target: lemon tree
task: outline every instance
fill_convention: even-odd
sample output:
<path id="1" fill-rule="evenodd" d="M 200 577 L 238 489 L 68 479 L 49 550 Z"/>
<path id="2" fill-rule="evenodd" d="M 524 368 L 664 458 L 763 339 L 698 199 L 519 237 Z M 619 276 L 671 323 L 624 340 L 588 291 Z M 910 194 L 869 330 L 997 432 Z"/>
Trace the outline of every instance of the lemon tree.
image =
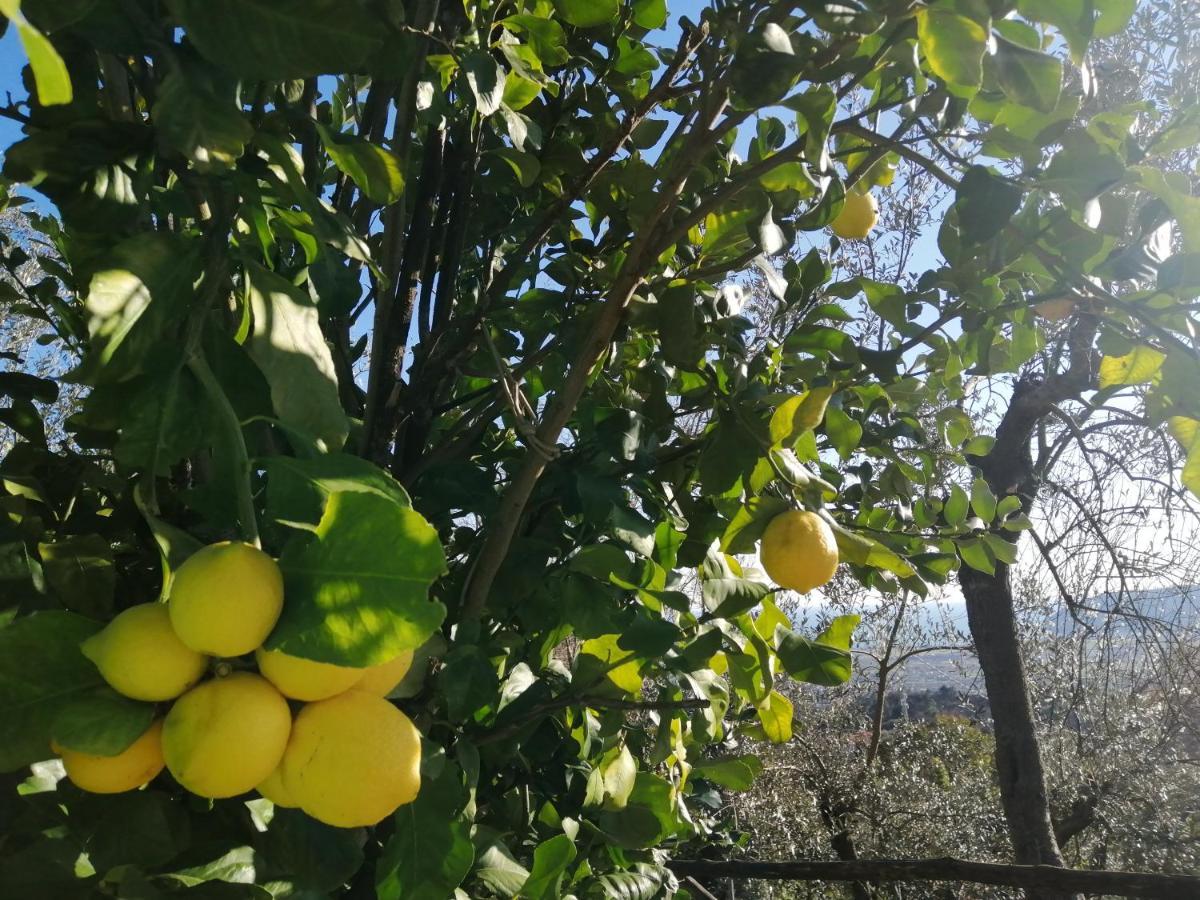
<path id="1" fill-rule="evenodd" d="M 1168 163 L 1197 137 L 1194 117 L 1137 105 L 1099 111 L 1087 47 L 1125 29 L 1133 4 L 1121 2 L 715 3 L 682 10 L 660 0 L 523 0 L 511 3 L 27 0 L 0 8 L 19 33 L 31 70 L 6 111 L 20 133 L 4 154 L 5 212 L 25 228 L 0 237 L 0 305 L 34 332 L 31 348 L 2 356 L 0 495 L 0 822 L 0 894 L 27 897 L 379 897 L 687 897 L 672 864 L 738 846 L 719 794 L 745 788 L 762 768 L 755 748 L 795 737 L 789 690 L 847 681 L 857 616 L 833 617 L 808 634 L 786 615 L 791 594 L 847 577 L 874 591 L 921 595 L 956 578 L 966 591 L 1002 588 L 1039 485 L 1005 466 L 1027 458 L 1032 430 L 1068 398 L 1117 396 L 1180 446 L 1183 484 L 1200 491 L 1200 409 L 1191 303 L 1200 292 L 1200 202 Z M 847 269 L 849 254 L 870 255 L 904 216 L 885 215 L 907 181 L 939 186 L 925 268 L 890 282 Z M 973 379 L 990 379 L 1034 412 L 994 436 L 960 408 Z M 1025 852 L 1012 819 L 1020 863 L 1061 863 Z M 994 682 L 1012 660 L 986 658 Z"/>

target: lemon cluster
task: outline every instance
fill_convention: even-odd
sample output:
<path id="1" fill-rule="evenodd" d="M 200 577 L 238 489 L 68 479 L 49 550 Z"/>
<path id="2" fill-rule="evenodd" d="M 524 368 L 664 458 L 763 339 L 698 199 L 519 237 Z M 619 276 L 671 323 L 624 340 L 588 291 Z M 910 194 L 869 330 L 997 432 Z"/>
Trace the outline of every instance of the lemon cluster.
<path id="1" fill-rule="evenodd" d="M 420 735 L 409 718 L 384 698 L 401 682 L 412 663 L 411 650 L 373 668 L 353 668 L 309 660 L 262 647 L 281 614 L 284 601 L 283 578 L 273 558 L 247 543 L 226 542 L 208 546 L 192 556 L 176 572 L 167 603 L 145 603 L 125 610 L 81 646 L 113 689 L 130 698 L 153 702 L 174 701 L 168 712 L 120 754 L 102 757 L 56 746 L 69 778 L 82 789 L 103 794 L 138 789 L 166 768 L 186 790 L 206 798 L 229 798 L 255 789 L 279 806 L 298 807 L 321 822 L 342 827 L 372 825 L 415 798 L 420 785 Z M 211 661 L 244 656 L 254 653 L 258 672 Z M 294 716 L 289 700 L 304 702 Z"/>

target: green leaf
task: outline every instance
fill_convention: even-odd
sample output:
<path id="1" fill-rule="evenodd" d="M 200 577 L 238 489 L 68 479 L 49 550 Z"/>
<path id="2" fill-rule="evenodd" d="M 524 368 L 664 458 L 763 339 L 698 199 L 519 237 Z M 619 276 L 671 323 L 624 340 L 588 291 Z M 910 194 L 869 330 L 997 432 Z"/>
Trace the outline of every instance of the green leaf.
<path id="1" fill-rule="evenodd" d="M 986 523 L 990 523 L 995 517 L 997 509 L 997 500 L 986 480 L 982 478 L 976 478 L 972 485 L 971 494 L 971 507 L 975 514 L 981 518 Z"/>
<path id="2" fill-rule="evenodd" d="M 505 147 L 500 147 L 490 152 L 495 156 L 505 161 L 517 176 L 518 182 L 525 188 L 531 187 L 536 181 L 540 172 L 540 162 L 535 155 L 516 149 Z"/>
<path id="3" fill-rule="evenodd" d="M 615 23 L 619 14 L 620 5 L 618 0 L 554 0 L 555 8 L 567 23 L 579 27 L 586 28 Z"/>
<path id="4" fill-rule="evenodd" d="M 411 501 L 403 487 L 386 471 L 363 458 L 335 452 L 305 459 L 281 456 L 266 457 L 256 461 L 267 474 L 266 513 L 268 518 L 277 522 L 316 524 L 321 517 L 327 498 L 336 492 L 353 492 L 366 493 L 387 499 L 400 506 L 411 507 Z"/>
<path id="5" fill-rule="evenodd" d="M 997 50 L 993 58 L 997 80 L 1008 98 L 1020 104 L 1048 114 L 1054 111 L 1058 103 L 1062 85 L 1063 70 L 1062 63 L 1051 55 L 1023 47 L 996 35 Z"/>
<path id="6" fill-rule="evenodd" d="M 533 865 L 528 878 L 520 890 L 520 896 L 525 900 L 556 900 L 564 895 L 559 889 L 559 884 L 567 867 L 575 858 L 577 852 L 573 841 L 565 834 L 561 834 L 542 842 L 534 850 Z"/>
<path id="7" fill-rule="evenodd" d="M 668 12 L 666 0 L 633 0 L 633 20 L 639 27 L 651 30 L 660 28 L 666 23 Z"/>
<path id="8" fill-rule="evenodd" d="M 917 14 L 918 36 L 919 46 L 933 72 L 951 86 L 972 94 L 980 86 L 982 79 L 982 61 L 987 48 L 988 26 L 946 8 L 922 8 Z"/>
<path id="9" fill-rule="evenodd" d="M 911 577 L 914 573 L 912 566 L 900 555 L 876 539 L 847 529 L 835 522 L 830 522 L 837 542 L 841 561 L 886 570 L 902 578 Z"/>
<path id="10" fill-rule="evenodd" d="M 504 70 L 491 54 L 483 50 L 475 50 L 463 58 L 462 65 L 468 85 L 475 98 L 476 106 L 481 116 L 490 116 L 499 110 L 504 98 L 506 79 Z"/>
<path id="11" fill-rule="evenodd" d="M 986 167 L 977 165 L 970 168 L 959 183 L 954 206 L 962 242 L 968 246 L 985 242 L 999 234 L 1020 206 L 1023 195 L 1022 190 Z"/>
<path id="12" fill-rule="evenodd" d="M 835 618 L 829 627 L 814 640 L 789 632 L 783 634 L 776 652 L 780 662 L 791 677 L 802 682 L 830 686 L 845 683 L 850 677 L 852 670 L 852 659 L 850 651 L 853 630 L 859 623 L 860 617 L 856 615 L 845 615 Z"/>
<path id="13" fill-rule="evenodd" d="M 948 524 L 953 527 L 958 527 L 965 522 L 969 507 L 969 499 L 965 491 L 959 485 L 952 485 L 950 495 L 945 504 L 943 511 L 944 516 Z"/>
<path id="14" fill-rule="evenodd" d="M 981 538 L 996 559 L 1009 565 L 1015 564 L 1017 558 L 1017 545 L 1014 541 L 1010 541 L 998 534 L 986 533 Z"/>
<path id="15" fill-rule="evenodd" d="M 985 542 L 977 538 L 968 538 L 959 541 L 957 546 L 961 559 L 972 568 L 990 575 L 995 575 L 995 558 Z"/>
<path id="16" fill-rule="evenodd" d="M 271 397 L 276 414 L 284 423 L 323 441 L 329 449 L 338 449 L 345 441 L 349 427 L 341 405 L 333 359 L 321 329 L 316 305 L 304 292 L 274 273 L 252 262 L 247 262 L 246 274 L 253 317 L 253 330 L 247 345 L 251 356 L 262 371 L 270 387 Z"/>
<path id="17" fill-rule="evenodd" d="M 506 18 L 500 23 L 514 32 L 523 33 L 537 57 L 543 65 L 553 66 L 562 65 L 568 61 L 569 55 L 566 49 L 567 42 L 565 32 L 555 19 L 527 14 L 518 14 Z"/>
<path id="18" fill-rule="evenodd" d="M 772 519 L 791 508 L 791 504 L 782 498 L 768 495 L 763 495 L 749 499 L 746 504 L 739 508 L 722 535 L 720 547 L 722 552 L 732 554 L 751 553 Z"/>
<path id="19" fill-rule="evenodd" d="M 1049 23 L 1059 30 L 1070 46 L 1072 58 L 1077 62 L 1082 60 L 1093 32 L 1093 4 L 1088 0 L 1019 0 L 1018 6 L 1021 16 L 1031 21 L 1039 21 Z"/>
<path id="20" fill-rule="evenodd" d="M 333 131 L 318 122 L 317 128 L 326 149 L 335 165 L 351 179 L 367 197 L 380 204 L 390 204 L 396 202 L 403 194 L 405 183 L 402 159 L 390 150 L 354 135 Z"/>
<path id="21" fill-rule="evenodd" d="M 769 425 L 770 438 L 773 447 L 792 447 L 803 434 L 817 427 L 824 418 L 833 389 L 830 385 L 814 388 L 799 395 L 790 397 L 778 406 L 772 414 Z"/>
<path id="22" fill-rule="evenodd" d="M 21 0 L 0 0 L 0 12 L 16 25 L 21 42 L 29 61 L 36 85 L 39 103 L 44 106 L 70 104 L 73 98 L 72 86 L 66 65 L 49 40 L 25 18 L 21 11 Z"/>
<path id="23" fill-rule="evenodd" d="M 296 885 L 322 892 L 335 891 L 354 876 L 363 863 L 362 845 L 352 830 L 336 828 L 323 824 L 298 810 L 276 807 L 264 840 L 262 853 L 279 871 L 285 872 Z"/>
<path id="24" fill-rule="evenodd" d="M 0 771 L 11 771 L 52 756 L 49 746 L 56 717 L 71 701 L 105 685 L 98 671 L 79 651 L 80 642 L 100 630 L 101 624 L 68 612 L 46 611 L 14 621 L 0 629 Z"/>
<path id="25" fill-rule="evenodd" d="M 863 429 L 861 424 L 846 414 L 841 408 L 831 407 L 827 411 L 825 417 L 825 431 L 841 458 L 846 461 L 858 448 L 862 439 Z"/>
<path id="26" fill-rule="evenodd" d="M 748 790 L 763 769 L 762 761 L 756 756 L 746 755 L 727 759 L 710 760 L 694 763 L 691 775 L 708 780 L 727 788 L 738 791 Z"/>
<path id="27" fill-rule="evenodd" d="M 155 715 L 155 704 L 135 701 L 120 695 L 106 685 L 75 697 L 61 707 L 53 722 L 52 737 L 60 745 L 71 750 L 101 756 L 113 756 L 123 751 L 147 731 Z"/>
<path id="28" fill-rule="evenodd" d="M 1137 0 L 1092 0 L 1097 14 L 1093 30 L 1094 37 L 1101 39 L 1114 36 L 1125 28 L 1131 19 L 1137 7 Z"/>
<path id="29" fill-rule="evenodd" d="M 324 74 L 363 71 L 365 62 L 381 47 L 386 28 L 360 4 L 334 0 L 170 0 L 170 6 L 192 44 L 210 61 L 250 81 L 298 79 Z"/>
<path id="30" fill-rule="evenodd" d="M 237 96 L 236 84 L 206 86 L 194 71 L 178 68 L 169 72 L 158 87 L 151 115 L 158 137 L 166 146 L 182 155 L 201 172 L 218 172 L 232 168 L 243 153 L 254 132 L 253 127 L 242 113 Z"/>
<path id="31" fill-rule="evenodd" d="M 312 535 L 298 535 L 285 549 L 280 561 L 288 603 L 265 646 L 304 658 L 347 666 L 366 666 L 384 662 L 423 643 L 441 623 L 446 612 L 442 604 L 427 597 L 433 581 L 446 570 L 445 559 L 435 530 L 416 512 L 379 495 L 357 492 L 332 492 L 320 522 Z"/>
<path id="32" fill-rule="evenodd" d="M 792 733 L 793 707 L 788 699 L 777 691 L 772 691 L 765 700 L 758 704 L 756 710 L 764 732 L 769 740 L 774 743 L 784 743 L 791 739 Z"/>
<path id="33" fill-rule="evenodd" d="M 376 869 L 377 900 L 446 900 L 465 879 L 475 860 L 476 850 L 471 840 L 471 822 L 461 813 L 468 796 L 461 782 L 462 774 L 456 765 L 446 763 L 436 778 L 424 778 L 417 799 L 412 803 L 398 809 L 393 818 L 396 829 L 385 845 Z"/>
<path id="34" fill-rule="evenodd" d="M 498 837 L 482 831 L 482 846 L 477 846 L 475 876 L 489 888 L 501 897 L 508 898 L 516 897 L 521 888 L 529 876 L 529 872 L 517 861 L 508 848 Z"/>
<path id="35" fill-rule="evenodd" d="M 168 330 L 183 318 L 192 296 L 196 243 L 165 231 L 138 235 L 119 243 L 105 255 L 104 266 L 91 277 L 85 304 L 89 320 L 89 354 L 71 378 L 93 384 L 124 380 L 137 373 Z"/>

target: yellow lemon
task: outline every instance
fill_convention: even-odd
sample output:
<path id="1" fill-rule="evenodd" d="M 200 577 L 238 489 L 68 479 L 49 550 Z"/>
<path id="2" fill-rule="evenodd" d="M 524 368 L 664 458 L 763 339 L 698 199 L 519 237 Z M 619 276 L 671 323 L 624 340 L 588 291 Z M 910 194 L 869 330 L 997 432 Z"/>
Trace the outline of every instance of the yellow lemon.
<path id="1" fill-rule="evenodd" d="M 257 786 L 258 792 L 277 806 L 285 808 L 295 808 L 299 806 L 287 791 L 282 780 L 282 770 L 277 768 L 269 777 Z"/>
<path id="2" fill-rule="evenodd" d="M 356 690 L 382 697 L 388 696 L 405 677 L 411 667 L 414 655 L 413 650 L 407 650 L 389 661 L 366 668 L 365 673 L 355 686 Z"/>
<path id="3" fill-rule="evenodd" d="M 324 823 L 339 827 L 357 827 L 375 824 L 416 797 L 420 787 L 420 735 L 409 718 L 385 699 L 353 689 L 332 698 L 307 705 L 298 715 L 281 765 L 285 789 L 306 813 Z"/>
<path id="4" fill-rule="evenodd" d="M 68 778 L 76 785 L 86 791 L 103 794 L 121 793 L 140 787 L 157 776 L 164 766 L 162 743 L 163 720 L 156 720 L 140 737 L 124 750 L 114 756 L 100 756 L 54 746 L 55 751 L 60 754 Z"/>
<path id="5" fill-rule="evenodd" d="M 1042 318 L 1050 322 L 1059 322 L 1069 317 L 1074 311 L 1076 304 L 1074 299 L 1068 296 L 1062 296 L 1043 301 L 1034 306 L 1035 313 Z"/>
<path id="6" fill-rule="evenodd" d="M 251 652 L 261 645 L 274 626 L 282 609 L 283 595 L 282 575 L 275 561 L 264 552 L 248 544 L 236 542 L 224 542 L 205 547 L 186 560 L 175 573 L 169 596 L 170 621 L 182 641 L 195 650 L 215 656 L 231 657 Z"/>
<path id="7" fill-rule="evenodd" d="M 806 592 L 826 584 L 834 575 L 839 559 L 835 536 L 832 529 L 820 516 L 808 511 L 791 510 L 773 518 L 764 531 L 760 549 L 760 560 L 769 577 L 778 585 L 800 592 Z"/>
<path id="8" fill-rule="evenodd" d="M 878 221 L 878 206 L 874 196 L 868 193 L 864 194 L 851 190 L 846 194 L 843 209 L 830 224 L 830 227 L 837 236 L 844 239 L 864 239 Z"/>
<path id="9" fill-rule="evenodd" d="M 166 604 L 147 603 L 134 606 L 117 615 L 105 628 L 82 643 L 81 650 L 95 664 L 108 684 L 121 694 L 137 700 L 158 701 L 171 699 L 181 694 L 201 678 L 207 665 L 205 656 L 182 643 L 172 629 Z"/>
<path id="10" fill-rule="evenodd" d="M 279 651 L 259 649 L 255 652 L 259 670 L 285 697 L 307 701 L 321 700 L 343 692 L 361 680 L 366 670 L 329 664 L 294 656 Z"/>
<path id="11" fill-rule="evenodd" d="M 209 798 L 231 797 L 251 790 L 267 779 L 277 767 L 287 743 L 291 726 L 290 709 L 282 696 L 266 679 L 251 673 L 237 672 L 228 676 L 207 681 L 182 696 L 169 711 L 164 722 L 163 750 L 167 768 L 179 783 L 192 793 Z"/>

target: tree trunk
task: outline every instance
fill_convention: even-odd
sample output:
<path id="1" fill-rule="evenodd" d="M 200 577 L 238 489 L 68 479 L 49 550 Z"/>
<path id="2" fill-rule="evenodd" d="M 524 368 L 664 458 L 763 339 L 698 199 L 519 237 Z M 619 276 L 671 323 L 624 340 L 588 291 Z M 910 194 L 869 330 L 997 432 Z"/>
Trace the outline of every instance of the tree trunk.
<path id="1" fill-rule="evenodd" d="M 960 574 L 969 623 L 986 686 L 994 726 L 995 760 L 1001 798 L 1012 842 L 1015 862 L 1026 865 L 1064 865 L 1052 826 L 1049 801 L 1017 631 L 1008 567 L 1000 563 L 994 576 L 964 567 Z M 1064 895 L 1029 892 L 1030 897 L 1059 897 Z"/>
<path id="2" fill-rule="evenodd" d="M 1056 840 L 1018 633 L 1008 565 L 998 561 L 993 575 L 963 565 L 959 572 L 970 628 L 984 678 L 993 721 L 995 757 L 1001 799 L 1017 864 L 1063 866 L 1063 860 Z M 1094 323 L 1083 319 L 1070 337 L 1071 363 L 1068 371 L 1046 379 L 1030 378 L 1016 382 L 1010 404 L 997 430 L 995 443 L 986 455 L 972 459 L 996 496 L 1018 495 L 1026 512 L 1032 507 L 1039 481 L 1030 446 L 1033 431 L 1058 403 L 1075 395 L 1092 383 L 1094 366 L 1091 345 Z M 1026 895 L 1033 900 L 1076 900 L 1082 895 L 1029 887 Z"/>

